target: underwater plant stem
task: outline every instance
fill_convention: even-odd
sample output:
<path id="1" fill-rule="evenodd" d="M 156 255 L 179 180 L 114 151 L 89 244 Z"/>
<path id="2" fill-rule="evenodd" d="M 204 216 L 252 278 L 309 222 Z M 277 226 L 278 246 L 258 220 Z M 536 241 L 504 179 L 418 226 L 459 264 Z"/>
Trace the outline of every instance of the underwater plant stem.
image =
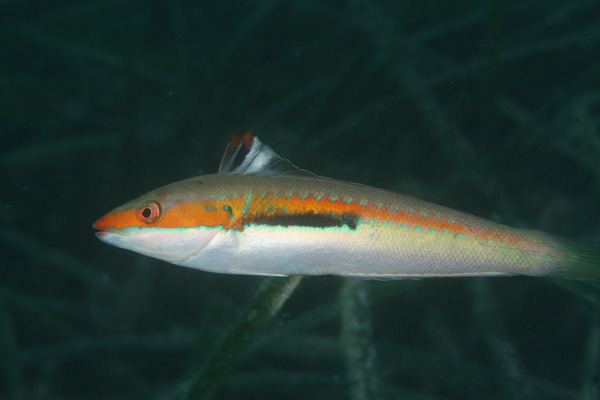
<path id="1" fill-rule="evenodd" d="M 207 400 L 213 397 L 224 379 L 262 331 L 264 327 L 277 312 L 293 292 L 301 280 L 301 276 L 291 276 L 283 278 L 268 278 L 264 280 L 247 308 L 239 317 L 202 369 L 190 389 L 187 400 Z"/>
<path id="2" fill-rule="evenodd" d="M 342 340 L 350 384 L 350 399 L 355 400 L 372 400 L 379 399 L 378 382 L 375 366 L 375 348 L 373 344 L 371 325 L 369 314 L 368 292 L 364 281 L 355 279 L 346 279 L 343 285 L 340 298 L 342 311 Z"/>

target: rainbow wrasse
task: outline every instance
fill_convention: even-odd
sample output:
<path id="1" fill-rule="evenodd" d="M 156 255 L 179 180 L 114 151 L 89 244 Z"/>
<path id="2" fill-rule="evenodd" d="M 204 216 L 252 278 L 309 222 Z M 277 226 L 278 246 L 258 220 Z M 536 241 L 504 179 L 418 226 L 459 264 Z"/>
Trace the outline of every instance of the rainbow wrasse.
<path id="1" fill-rule="evenodd" d="M 539 276 L 600 277 L 600 248 L 597 244 L 557 238 L 542 232 L 513 228 L 461 212 L 382 189 L 320 177 L 301 169 L 276 154 L 251 133 L 233 136 L 225 152 L 218 173 L 191 178 L 156 189 L 109 212 L 94 224 L 99 238 L 110 244 L 178 265 L 212 272 L 253 275 L 333 275 L 368 278 L 397 278 L 524 275 Z"/>

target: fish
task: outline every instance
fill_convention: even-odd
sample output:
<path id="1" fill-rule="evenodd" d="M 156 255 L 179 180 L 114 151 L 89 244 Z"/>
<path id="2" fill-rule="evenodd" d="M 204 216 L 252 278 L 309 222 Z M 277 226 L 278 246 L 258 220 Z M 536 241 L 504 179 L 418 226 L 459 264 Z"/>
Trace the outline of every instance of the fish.
<path id="1" fill-rule="evenodd" d="M 388 190 L 318 176 L 300 168 L 278 155 L 252 133 L 234 135 L 228 145 L 216 174 L 198 176 L 157 188 L 110 211 L 93 224 L 98 238 L 109 244 L 177 265 L 217 273 L 266 276 L 325 275 L 371 279 L 411 279 L 429 277 L 505 276 L 517 275 L 586 278 L 600 278 L 600 247 L 598 243 L 561 238 L 539 231 L 515 228 Z"/>

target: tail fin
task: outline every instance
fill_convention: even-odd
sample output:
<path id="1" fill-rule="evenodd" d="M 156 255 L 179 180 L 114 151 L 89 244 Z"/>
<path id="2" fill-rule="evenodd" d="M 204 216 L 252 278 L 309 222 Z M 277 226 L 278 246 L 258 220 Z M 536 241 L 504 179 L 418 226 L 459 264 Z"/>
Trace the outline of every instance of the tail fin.
<path id="1" fill-rule="evenodd" d="M 560 241 L 566 250 L 565 258 L 562 261 L 557 271 L 552 275 L 575 278 L 600 278 L 600 243 L 585 241 L 581 241 L 564 239 Z"/>

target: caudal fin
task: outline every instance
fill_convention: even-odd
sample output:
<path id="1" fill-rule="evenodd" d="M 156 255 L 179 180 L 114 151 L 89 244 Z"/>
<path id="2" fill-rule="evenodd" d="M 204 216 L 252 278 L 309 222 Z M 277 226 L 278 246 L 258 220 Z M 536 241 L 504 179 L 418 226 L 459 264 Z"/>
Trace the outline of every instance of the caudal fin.
<path id="1" fill-rule="evenodd" d="M 565 257 L 561 263 L 559 269 L 552 275 L 575 278 L 600 278 L 600 243 L 585 241 L 570 240 L 561 240 L 561 244 L 566 248 Z"/>

